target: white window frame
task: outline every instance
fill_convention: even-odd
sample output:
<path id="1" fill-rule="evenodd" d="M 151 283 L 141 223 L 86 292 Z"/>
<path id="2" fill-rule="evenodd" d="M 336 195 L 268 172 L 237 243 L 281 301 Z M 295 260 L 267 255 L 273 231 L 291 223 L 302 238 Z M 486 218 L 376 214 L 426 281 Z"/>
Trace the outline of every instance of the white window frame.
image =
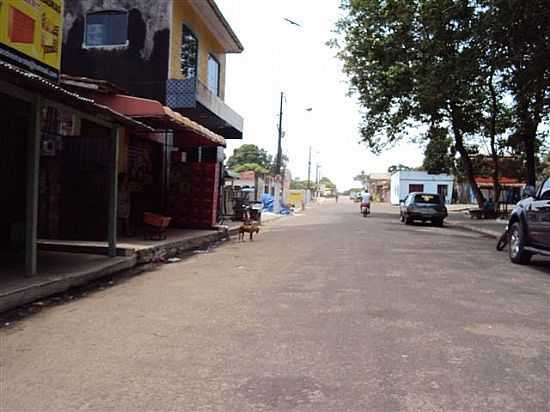
<path id="1" fill-rule="evenodd" d="M 220 61 L 212 54 L 210 53 L 208 54 L 207 69 L 207 86 L 210 91 L 218 97 L 220 96 L 221 92 L 221 65 Z M 211 59 L 217 63 L 217 90 L 213 91 L 210 86 L 210 59 Z"/>

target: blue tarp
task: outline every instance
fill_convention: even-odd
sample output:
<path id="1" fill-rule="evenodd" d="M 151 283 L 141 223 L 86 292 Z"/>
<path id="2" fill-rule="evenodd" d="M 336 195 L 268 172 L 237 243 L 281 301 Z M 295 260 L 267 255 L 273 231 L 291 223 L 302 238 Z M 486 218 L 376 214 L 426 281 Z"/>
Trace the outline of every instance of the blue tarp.
<path id="1" fill-rule="evenodd" d="M 273 196 L 268 193 L 264 193 L 262 196 L 261 200 L 263 205 L 263 210 L 269 212 L 273 212 L 274 208 L 274 200 Z"/>

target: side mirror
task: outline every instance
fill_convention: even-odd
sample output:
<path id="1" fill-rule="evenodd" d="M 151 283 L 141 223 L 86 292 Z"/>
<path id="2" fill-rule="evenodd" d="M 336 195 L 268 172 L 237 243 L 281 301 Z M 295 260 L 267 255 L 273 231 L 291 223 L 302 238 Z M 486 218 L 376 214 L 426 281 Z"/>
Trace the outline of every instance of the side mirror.
<path id="1" fill-rule="evenodd" d="M 536 189 L 532 186 L 527 186 L 523 189 L 522 194 L 522 199 L 530 198 L 534 198 L 536 195 Z"/>

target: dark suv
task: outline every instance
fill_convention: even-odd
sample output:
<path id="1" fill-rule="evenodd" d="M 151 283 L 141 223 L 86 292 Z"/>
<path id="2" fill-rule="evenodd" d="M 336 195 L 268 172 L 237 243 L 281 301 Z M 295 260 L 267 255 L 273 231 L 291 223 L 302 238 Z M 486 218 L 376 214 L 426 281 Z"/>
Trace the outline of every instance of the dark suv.
<path id="1" fill-rule="evenodd" d="M 447 217 L 447 209 L 442 198 L 437 194 L 412 192 L 401 202 L 400 209 L 400 221 L 406 224 L 410 224 L 415 220 L 419 220 L 424 222 L 428 221 L 437 226 L 443 226 L 444 219 Z"/>
<path id="2" fill-rule="evenodd" d="M 550 256 L 550 177 L 547 177 L 537 191 L 532 187 L 525 187 L 523 194 L 523 199 L 517 205 L 513 211 L 508 225 L 509 241 L 509 255 L 512 262 L 520 264 L 528 264 L 531 258 L 535 254 Z"/>

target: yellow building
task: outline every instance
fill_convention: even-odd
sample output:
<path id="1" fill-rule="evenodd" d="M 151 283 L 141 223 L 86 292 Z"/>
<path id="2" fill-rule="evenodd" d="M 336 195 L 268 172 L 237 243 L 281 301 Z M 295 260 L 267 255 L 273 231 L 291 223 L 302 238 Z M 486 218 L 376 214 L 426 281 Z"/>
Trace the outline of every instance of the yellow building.
<path id="1" fill-rule="evenodd" d="M 235 33 L 213 0 L 135 0 L 131 2 L 124 0 L 87 0 L 66 0 L 62 60 L 62 71 L 68 75 L 107 80 L 138 96 L 156 100 L 188 117 L 227 139 L 242 139 L 243 119 L 224 102 L 225 90 L 226 54 L 243 52 L 243 47 Z"/>

